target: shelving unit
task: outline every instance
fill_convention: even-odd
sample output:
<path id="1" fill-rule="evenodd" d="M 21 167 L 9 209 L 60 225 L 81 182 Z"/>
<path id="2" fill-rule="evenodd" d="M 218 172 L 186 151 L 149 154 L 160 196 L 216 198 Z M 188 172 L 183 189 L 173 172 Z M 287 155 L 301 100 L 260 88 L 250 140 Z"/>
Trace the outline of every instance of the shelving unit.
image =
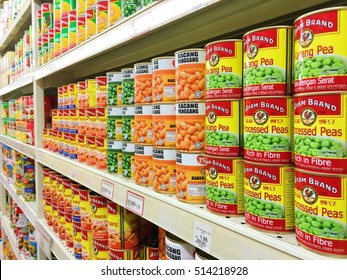
<path id="1" fill-rule="evenodd" d="M 18 260 L 22 260 L 24 259 L 22 254 L 18 251 L 17 242 L 15 237 L 13 231 L 10 226 L 10 222 L 8 218 L 6 216 L 2 216 L 2 223 L 1 225 L 3 230 L 5 234 L 8 238 L 12 247 L 14 253 L 17 259 Z"/>
<path id="2" fill-rule="evenodd" d="M 53 153 L 42 148 L 43 108 L 43 97 L 46 89 L 113 70 L 119 70 L 124 67 L 162 55 L 172 54 L 177 50 L 189 47 L 203 47 L 206 43 L 223 38 L 241 38 L 246 31 L 262 26 L 293 23 L 295 18 L 307 12 L 321 8 L 339 5 L 346 5 L 347 1 L 314 0 L 310 1 L 256 0 L 218 0 L 184 1 L 184 5 L 179 5 L 178 1 L 168 0 L 157 2 L 129 18 L 123 20 L 68 52 L 42 66 L 38 67 L 31 73 L 12 84 L 0 89 L 0 98 L 7 100 L 13 95 L 24 94 L 33 90 L 35 102 L 35 124 L 36 142 L 35 146 L 30 146 L 0 134 L 0 142 L 7 145 L 36 160 L 36 166 L 43 165 L 55 170 L 68 177 L 111 199 L 122 206 L 129 208 L 128 194 L 132 194 L 138 197 L 143 203 L 140 207 L 141 216 L 189 242 L 193 243 L 195 223 L 198 222 L 211 228 L 212 235 L 211 254 L 220 259 L 333 259 L 335 258 L 319 255 L 298 245 L 294 234 L 278 235 L 256 230 L 247 225 L 243 217 L 224 217 L 209 212 L 204 205 L 193 205 L 180 202 L 173 196 L 157 193 L 150 188 L 142 187 L 120 176 L 111 175 L 106 172 Z M 36 203 L 29 205 L 16 195 L 11 185 L 6 183 L 6 179 L 0 176 L 0 180 L 4 186 L 24 208 L 23 210 L 42 231 L 50 236 L 50 248 L 59 259 L 73 259 L 72 253 L 47 226 L 42 217 L 39 195 Z M 37 2 L 27 2 L 22 16 L 23 20 L 17 22 L 18 26 L 11 28 L 13 34 L 18 33 L 26 19 L 35 11 Z M 43 171 L 37 167 L 37 194 L 42 193 L 42 184 L 39 184 Z M 7 38 L 0 45 L 0 52 L 6 50 L 11 43 Z M 4 227 L 9 223 L 3 215 Z"/>

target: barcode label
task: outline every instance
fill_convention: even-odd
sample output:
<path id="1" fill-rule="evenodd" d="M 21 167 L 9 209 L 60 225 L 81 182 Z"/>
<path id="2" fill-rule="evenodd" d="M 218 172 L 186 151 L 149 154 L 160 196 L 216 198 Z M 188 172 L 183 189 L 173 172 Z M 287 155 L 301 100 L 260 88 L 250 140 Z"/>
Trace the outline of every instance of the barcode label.
<path id="1" fill-rule="evenodd" d="M 130 191 L 127 192 L 126 204 L 126 208 L 131 211 L 141 216 L 143 215 L 144 205 L 144 197 L 141 196 Z"/>
<path id="2" fill-rule="evenodd" d="M 193 245 L 194 245 L 198 248 L 199 248 L 208 253 L 211 253 L 212 237 L 212 227 L 208 225 L 202 223 L 198 221 L 195 221 L 194 228 Z"/>

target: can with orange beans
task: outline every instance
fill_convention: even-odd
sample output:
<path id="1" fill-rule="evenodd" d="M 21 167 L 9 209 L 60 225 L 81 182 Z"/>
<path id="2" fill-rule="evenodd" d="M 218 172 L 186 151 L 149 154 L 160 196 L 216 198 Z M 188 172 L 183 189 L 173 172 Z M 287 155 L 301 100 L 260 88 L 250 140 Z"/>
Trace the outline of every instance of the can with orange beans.
<path id="1" fill-rule="evenodd" d="M 96 145 L 96 153 L 97 151 L 96 158 L 96 167 L 99 169 L 106 169 L 107 165 L 107 140 L 104 138 L 97 138 L 95 139 Z"/>
<path id="2" fill-rule="evenodd" d="M 177 150 L 173 149 L 153 148 L 153 189 L 158 192 L 171 194 L 176 193 L 176 151 Z"/>
<path id="3" fill-rule="evenodd" d="M 78 107 L 78 100 L 77 102 L 78 96 L 78 90 L 77 86 L 79 86 L 75 83 L 72 83 L 68 85 L 69 104 L 69 109 L 77 109 Z"/>
<path id="4" fill-rule="evenodd" d="M 120 250 L 109 248 L 109 253 L 111 261 L 112 260 L 139 260 L 140 258 L 140 250 L 138 245 L 135 246 L 135 247 L 128 249 L 124 250 Z"/>
<path id="5" fill-rule="evenodd" d="M 80 204 L 80 189 L 81 185 L 80 184 L 73 181 L 70 184 L 72 192 L 72 216 L 73 222 L 80 223 L 81 223 L 81 219 Z"/>
<path id="6" fill-rule="evenodd" d="M 176 126 L 175 107 L 175 103 L 170 103 L 166 104 L 152 104 L 152 122 L 153 146 L 157 147 L 170 148 L 176 148 Z"/>
<path id="7" fill-rule="evenodd" d="M 135 153 L 134 157 L 135 163 L 135 183 L 145 186 L 151 186 L 153 182 L 153 163 L 152 158 L 153 152 L 153 148 L 152 146 L 142 145 L 135 145 Z"/>
<path id="8" fill-rule="evenodd" d="M 140 104 L 151 103 L 152 101 L 152 64 L 149 62 L 145 62 L 141 63 L 138 63 L 134 65 L 134 92 L 135 104 Z"/>
<path id="9" fill-rule="evenodd" d="M 206 99 L 233 99 L 242 98 L 242 78 L 243 40 L 239 40 L 227 40 L 212 42 L 205 46 L 206 54 Z"/>
<path id="10" fill-rule="evenodd" d="M 240 116 L 241 104 L 240 100 L 208 100 L 206 103 L 206 120 L 205 124 L 206 136 L 206 154 L 218 156 L 237 157 L 241 155 L 241 150 L 240 146 L 241 134 L 240 128 L 242 125 Z"/>
<path id="11" fill-rule="evenodd" d="M 95 137 L 91 137 L 87 136 L 86 139 L 86 163 L 89 165 L 96 165 L 96 154 L 97 156 L 96 146 Z"/>
<path id="12" fill-rule="evenodd" d="M 92 244 L 92 260 L 109 260 L 109 252 L 108 239 L 94 239 L 93 237 Z"/>
<path id="13" fill-rule="evenodd" d="M 198 101 L 205 100 L 206 96 L 205 85 L 205 71 L 206 51 L 203 49 L 188 49 L 175 52 L 176 79 L 176 101 Z"/>
<path id="14" fill-rule="evenodd" d="M 152 130 L 152 105 L 135 105 L 134 108 L 134 140 L 136 144 L 152 144 L 153 135 Z"/>
<path id="15" fill-rule="evenodd" d="M 206 179 L 205 172 L 206 158 L 205 154 L 192 153 L 176 152 L 176 180 L 177 184 L 176 191 L 176 196 L 178 200 L 190 203 L 206 204 Z"/>
<path id="16" fill-rule="evenodd" d="M 78 134 L 81 135 L 86 135 L 86 128 L 87 124 L 86 113 L 86 109 L 78 109 Z"/>
<path id="17" fill-rule="evenodd" d="M 206 199 L 207 209 L 215 213 L 226 215 L 238 215 L 244 213 L 244 166 L 243 159 L 239 158 L 218 157 L 214 156 L 206 155 Z"/>
<path id="18" fill-rule="evenodd" d="M 153 87 L 152 94 L 153 92 L 152 101 L 156 103 L 170 103 L 176 101 L 175 92 L 176 71 L 175 64 L 175 56 L 168 56 L 166 57 L 159 57 L 152 59 L 153 74 L 152 75 L 152 85 Z"/>
<path id="19" fill-rule="evenodd" d="M 95 127 L 96 133 L 96 137 L 99 138 L 106 139 L 107 137 L 107 109 L 104 107 L 100 108 L 97 108 L 96 111 L 96 123 Z"/>
<path id="20" fill-rule="evenodd" d="M 205 151 L 205 119 L 206 109 L 205 102 L 187 102 L 183 103 L 177 103 L 175 113 L 176 111 L 176 149 L 180 151 L 195 152 L 201 152 Z"/>
<path id="21" fill-rule="evenodd" d="M 95 137 L 97 133 L 96 132 L 96 109 L 94 108 L 89 108 L 85 110 L 86 114 L 86 136 L 91 136 Z"/>
<path id="22" fill-rule="evenodd" d="M 107 239 L 108 237 L 107 216 L 108 214 L 107 205 L 107 200 L 105 197 L 94 192 L 90 192 L 90 203 L 92 222 L 92 235 L 93 239 L 101 240 L 103 239 Z"/>
<path id="23" fill-rule="evenodd" d="M 90 192 L 92 191 L 85 187 L 81 186 L 79 187 L 80 205 L 81 227 L 83 229 L 81 230 L 90 231 L 92 230 L 92 220 L 91 213 L 90 196 Z"/>
<path id="24" fill-rule="evenodd" d="M 79 134 L 77 139 L 78 143 L 77 156 L 78 161 L 83 162 L 85 162 L 87 157 L 86 142 L 86 137 L 85 135 L 81 135 Z"/>

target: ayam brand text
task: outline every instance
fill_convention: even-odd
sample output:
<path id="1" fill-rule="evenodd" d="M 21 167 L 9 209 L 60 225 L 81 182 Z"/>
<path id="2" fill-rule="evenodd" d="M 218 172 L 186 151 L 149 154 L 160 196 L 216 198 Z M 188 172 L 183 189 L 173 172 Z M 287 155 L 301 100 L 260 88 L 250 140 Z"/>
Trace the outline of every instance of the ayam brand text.
<path id="1" fill-rule="evenodd" d="M 294 110 L 300 107 L 307 106 L 313 106 L 322 108 L 335 112 L 337 111 L 337 106 L 328 102 L 323 101 L 310 98 L 309 98 L 305 100 L 299 100 L 298 102 L 294 102 Z M 328 96 L 327 98 L 329 98 Z"/>
<path id="2" fill-rule="evenodd" d="M 282 106 L 276 105 L 272 103 L 266 102 L 256 102 L 258 103 L 253 103 L 249 105 L 246 105 L 245 111 L 247 112 L 247 111 L 251 109 L 260 108 L 271 109 L 282 113 L 286 111 L 285 110 Z"/>
<path id="3" fill-rule="evenodd" d="M 246 167 L 244 170 L 245 173 L 254 173 L 262 175 L 265 177 L 266 177 L 274 181 L 278 180 L 277 179 L 277 176 L 273 174 L 272 174 L 269 172 L 263 170 L 256 167 L 252 168 L 254 167 Z"/>
<path id="4" fill-rule="evenodd" d="M 295 176 L 295 182 L 300 183 L 307 183 L 311 185 L 311 186 L 315 186 L 321 188 L 322 188 L 331 192 L 335 194 L 339 191 L 338 190 L 337 188 L 326 183 L 310 177 L 305 177 Z"/>

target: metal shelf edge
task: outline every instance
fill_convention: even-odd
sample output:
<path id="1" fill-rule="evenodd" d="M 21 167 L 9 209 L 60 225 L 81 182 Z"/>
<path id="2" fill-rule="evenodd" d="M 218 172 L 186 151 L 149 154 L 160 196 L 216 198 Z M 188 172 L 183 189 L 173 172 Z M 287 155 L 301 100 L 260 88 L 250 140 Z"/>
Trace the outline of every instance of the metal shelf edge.
<path id="1" fill-rule="evenodd" d="M 31 145 L 27 144 L 17 140 L 4 135 L 0 135 L 0 142 L 27 156 L 33 159 L 35 159 L 35 147 Z"/>
<path id="2" fill-rule="evenodd" d="M 0 89 L 0 96 L 3 96 L 16 90 L 18 90 L 33 83 L 33 73 L 31 72 L 32 73 L 28 73 L 21 77 L 19 79 L 12 83 L 8 85 L 7 85 Z"/>

